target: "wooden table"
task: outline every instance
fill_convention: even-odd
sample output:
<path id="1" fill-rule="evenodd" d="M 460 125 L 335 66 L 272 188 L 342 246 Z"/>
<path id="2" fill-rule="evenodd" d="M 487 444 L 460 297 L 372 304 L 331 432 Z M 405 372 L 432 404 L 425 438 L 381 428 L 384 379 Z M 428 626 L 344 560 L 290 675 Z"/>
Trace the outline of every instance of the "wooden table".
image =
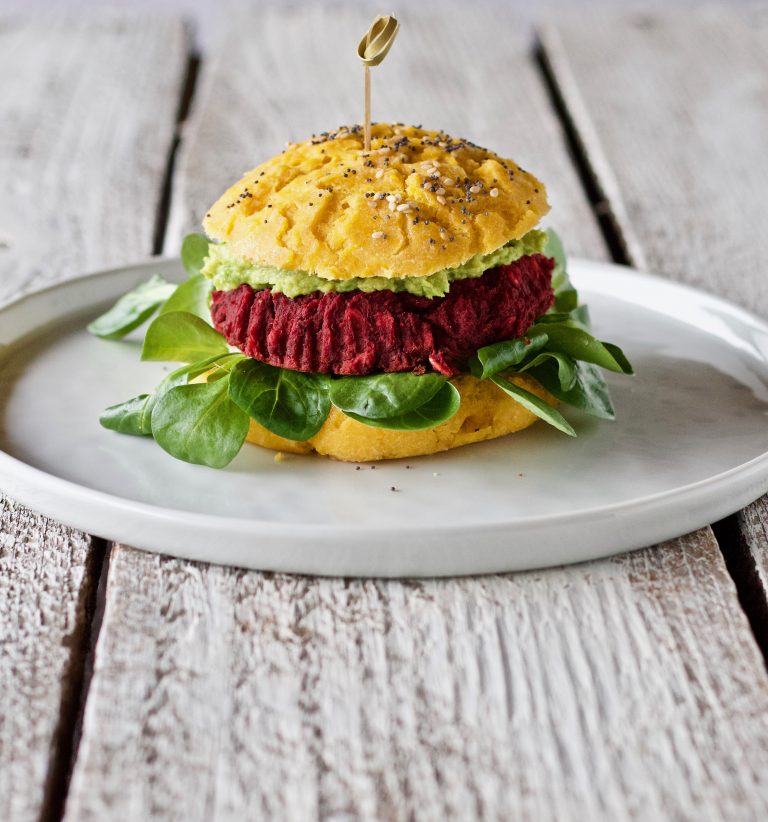
<path id="1" fill-rule="evenodd" d="M 472 579 L 398 582 L 326 580 L 257 573 L 152 555 L 68 529 L 0 497 L 0 819 L 14 820 L 446 819 L 768 819 L 768 631 L 766 499 L 719 524 L 632 554 L 564 569 Z M 549 184 L 555 224 L 572 253 L 636 264 L 723 295 L 768 317 L 768 21 L 765 14 L 712 10 L 609 18 L 595 14 L 540 24 L 535 35 L 503 13 L 402 14 L 403 30 L 391 56 L 374 74 L 374 117 L 429 124 L 493 147 L 531 168 Z M 172 254 L 225 184 L 290 141 L 358 117 L 362 90 L 353 46 L 371 19 L 371 9 L 325 10 L 314 6 L 226 19 L 204 55 L 193 54 L 188 28 L 171 16 L 65 16 L 54 12 L 0 21 L 0 301 L 94 269 L 164 252 Z"/>

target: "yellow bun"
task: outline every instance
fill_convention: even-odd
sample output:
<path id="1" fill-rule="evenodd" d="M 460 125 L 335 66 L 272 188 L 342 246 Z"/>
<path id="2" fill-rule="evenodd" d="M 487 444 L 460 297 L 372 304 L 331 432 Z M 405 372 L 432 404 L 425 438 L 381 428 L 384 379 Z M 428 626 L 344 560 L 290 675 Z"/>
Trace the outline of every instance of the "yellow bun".
<path id="1" fill-rule="evenodd" d="M 537 417 L 504 393 L 489 381 L 481 381 L 465 374 L 451 380 L 461 393 L 461 407 L 450 420 L 431 429 L 419 431 L 394 431 L 370 427 L 353 420 L 334 407 L 319 433 L 305 442 L 297 442 L 274 435 L 252 419 L 247 441 L 272 450 L 302 454 L 316 453 L 345 461 L 364 462 L 420 456 L 434 453 L 476 442 L 495 438 L 524 429 L 536 421 Z M 557 402 L 534 379 L 523 374 L 511 379 L 515 383 L 553 404 Z"/>
<path id="2" fill-rule="evenodd" d="M 281 154 L 249 171 L 213 205 L 202 224 L 211 238 L 228 243 L 232 254 L 241 259 L 327 278 L 427 276 L 445 268 L 456 267 L 479 253 L 488 253 L 531 230 L 549 209 L 543 184 L 511 161 L 470 143 L 438 132 L 402 125 L 375 124 L 370 154 L 363 151 L 362 129 L 356 126 L 314 136 L 306 142 L 291 145 Z M 396 199 L 393 210 L 385 198 L 390 195 Z"/>

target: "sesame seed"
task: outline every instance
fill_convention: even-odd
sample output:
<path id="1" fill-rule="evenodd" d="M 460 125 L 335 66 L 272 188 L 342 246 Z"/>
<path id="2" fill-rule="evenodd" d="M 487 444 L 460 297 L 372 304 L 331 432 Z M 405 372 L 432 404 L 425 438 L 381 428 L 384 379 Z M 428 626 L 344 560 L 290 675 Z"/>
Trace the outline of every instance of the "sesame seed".
<path id="1" fill-rule="evenodd" d="M 394 194 L 390 194 L 386 196 L 387 201 L 390 203 L 395 203 L 396 201 L 396 197 Z"/>
<path id="2" fill-rule="evenodd" d="M 441 204 L 446 204 L 446 199 L 445 197 L 441 195 L 437 195 L 436 200 Z"/>
<path id="3" fill-rule="evenodd" d="M 441 187 L 436 189 L 436 193 L 439 195 L 445 195 L 446 191 L 445 188 L 444 188 Z"/>
<path id="4" fill-rule="evenodd" d="M 374 199 L 377 200 L 381 200 L 385 198 L 385 194 L 383 192 L 379 192 L 375 194 Z"/>
<path id="5" fill-rule="evenodd" d="M 499 196 L 499 192 L 498 188 L 492 188 L 489 192 L 490 196 L 495 198 Z"/>
<path id="6" fill-rule="evenodd" d="M 454 185 L 454 179 L 448 177 L 444 177 L 442 181 L 445 186 L 450 186 Z"/>
<path id="7" fill-rule="evenodd" d="M 376 172 L 375 176 L 378 180 L 379 179 L 384 176 L 384 169 L 380 169 Z"/>
<path id="8" fill-rule="evenodd" d="M 408 211 L 412 208 L 410 203 L 402 203 L 404 204 L 397 205 L 396 208 L 398 212 L 401 212 Z"/>
<path id="9" fill-rule="evenodd" d="M 396 207 L 396 203 L 393 200 L 388 203 L 388 207 L 390 211 L 394 211 Z"/>
<path id="10" fill-rule="evenodd" d="M 391 151 L 391 147 L 385 146 L 378 149 L 378 154 L 383 155 L 387 154 Z"/>
<path id="11" fill-rule="evenodd" d="M 444 141 L 440 141 L 439 143 L 438 141 L 438 146 L 442 148 L 446 148 L 448 144 Z"/>
<path id="12" fill-rule="evenodd" d="M 380 239 L 384 237 L 385 236 L 383 231 L 373 231 L 371 235 L 372 239 Z"/>
<path id="13" fill-rule="evenodd" d="M 469 191 L 474 194 L 480 193 L 481 189 L 482 188 L 478 185 L 473 185 L 469 187 Z"/>

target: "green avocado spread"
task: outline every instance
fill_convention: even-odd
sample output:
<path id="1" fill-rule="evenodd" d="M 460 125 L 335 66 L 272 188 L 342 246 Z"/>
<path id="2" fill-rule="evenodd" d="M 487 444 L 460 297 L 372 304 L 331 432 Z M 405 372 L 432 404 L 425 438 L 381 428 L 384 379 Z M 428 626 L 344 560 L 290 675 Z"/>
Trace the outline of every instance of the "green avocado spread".
<path id="1" fill-rule="evenodd" d="M 424 297 L 443 297 L 449 290 L 452 281 L 480 277 L 485 271 L 502 264 L 508 264 L 526 255 L 542 253 L 547 237 L 545 232 L 534 229 L 519 239 L 510 241 L 493 252 L 475 255 L 460 266 L 444 269 L 423 277 L 388 278 L 384 277 L 351 278 L 347 280 L 330 280 L 302 271 L 287 270 L 238 259 L 231 255 L 226 244 L 211 244 L 201 272 L 213 281 L 214 287 L 220 291 L 232 290 L 245 283 L 257 290 L 268 288 L 292 298 L 314 292 L 345 292 L 357 290 L 367 292 L 382 290 L 405 292 Z"/>

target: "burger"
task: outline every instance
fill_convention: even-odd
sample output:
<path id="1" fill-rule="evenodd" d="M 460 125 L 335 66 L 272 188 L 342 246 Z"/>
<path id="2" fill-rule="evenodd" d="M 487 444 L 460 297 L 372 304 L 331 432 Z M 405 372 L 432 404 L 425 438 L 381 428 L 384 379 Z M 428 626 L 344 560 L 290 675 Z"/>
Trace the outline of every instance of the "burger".
<path id="1" fill-rule="evenodd" d="M 402 124 L 374 124 L 370 149 L 364 147 L 362 129 L 357 125 L 315 135 L 245 173 L 207 212 L 203 225 L 207 236 L 188 236 L 181 253 L 190 278 L 177 287 L 156 276 L 125 297 L 89 327 L 97 336 L 121 337 L 158 311 L 144 338 L 143 358 L 185 362 L 153 391 L 106 410 L 101 424 L 124 433 L 150 435 L 173 456 L 218 467 L 228 464 L 246 440 L 277 452 L 312 453 L 354 462 L 416 457 L 514 433 L 542 419 L 573 437 L 575 430 L 557 408 L 562 402 L 608 420 L 615 416 L 600 368 L 627 374 L 632 368 L 620 349 L 591 335 L 588 316 L 568 278 L 558 236 L 537 227 L 549 209 L 544 184 L 519 165 L 465 139 Z"/>

